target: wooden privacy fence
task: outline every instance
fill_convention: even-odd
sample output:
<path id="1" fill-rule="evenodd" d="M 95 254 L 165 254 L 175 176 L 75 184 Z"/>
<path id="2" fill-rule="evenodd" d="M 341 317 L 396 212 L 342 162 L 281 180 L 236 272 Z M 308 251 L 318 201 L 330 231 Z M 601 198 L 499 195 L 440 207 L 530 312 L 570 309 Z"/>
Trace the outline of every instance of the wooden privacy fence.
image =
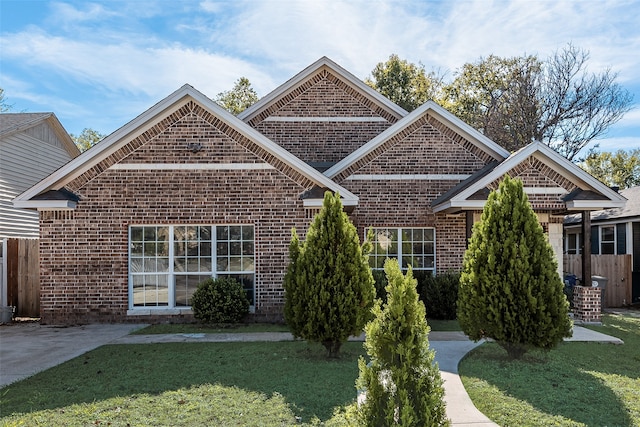
<path id="1" fill-rule="evenodd" d="M 7 299 L 10 306 L 16 307 L 14 317 L 40 317 L 40 286 L 39 263 L 39 239 L 7 239 L 7 252 L 5 255 L 7 259 Z"/>
<path id="2" fill-rule="evenodd" d="M 630 304 L 632 300 L 632 255 L 591 255 L 592 275 L 597 276 L 602 276 L 608 279 L 605 289 L 604 304 L 605 307 L 621 307 Z M 564 255 L 563 259 L 565 272 L 575 274 L 578 278 L 582 278 L 582 255 Z M 585 285 L 591 283 L 589 280 Z"/>

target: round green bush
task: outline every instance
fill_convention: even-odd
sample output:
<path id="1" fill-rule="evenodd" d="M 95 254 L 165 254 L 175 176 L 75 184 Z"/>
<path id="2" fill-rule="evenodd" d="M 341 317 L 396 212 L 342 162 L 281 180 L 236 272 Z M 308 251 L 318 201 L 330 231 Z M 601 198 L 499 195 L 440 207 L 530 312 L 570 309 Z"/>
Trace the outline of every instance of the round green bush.
<path id="1" fill-rule="evenodd" d="M 240 322 L 249 310 L 249 301 L 240 283 L 236 279 L 223 277 L 225 278 L 208 279 L 200 283 L 192 296 L 191 305 L 195 318 L 204 323 L 235 323 Z"/>

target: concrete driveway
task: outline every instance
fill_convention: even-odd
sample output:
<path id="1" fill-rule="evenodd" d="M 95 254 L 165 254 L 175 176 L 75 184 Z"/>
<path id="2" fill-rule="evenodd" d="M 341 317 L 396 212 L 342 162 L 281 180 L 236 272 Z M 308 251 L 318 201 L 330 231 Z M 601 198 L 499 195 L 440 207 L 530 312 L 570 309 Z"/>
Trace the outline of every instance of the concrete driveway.
<path id="1" fill-rule="evenodd" d="M 107 325 L 90 325 L 70 327 L 43 326 L 36 323 L 13 323 L 0 326 L 0 387 L 28 377 L 36 373 L 57 365 L 124 336 L 144 325 L 119 324 Z"/>

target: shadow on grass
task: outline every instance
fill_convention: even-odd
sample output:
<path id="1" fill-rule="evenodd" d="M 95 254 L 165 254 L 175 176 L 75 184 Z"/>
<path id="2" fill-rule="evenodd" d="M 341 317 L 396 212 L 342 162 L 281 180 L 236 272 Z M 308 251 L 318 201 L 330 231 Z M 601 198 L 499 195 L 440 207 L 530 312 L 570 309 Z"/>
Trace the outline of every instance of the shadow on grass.
<path id="1" fill-rule="evenodd" d="M 488 415 L 493 411 L 495 422 L 513 425 L 554 425 L 561 418 L 593 427 L 607 425 L 632 426 L 634 422 L 629 415 L 629 407 L 612 391 L 616 386 L 598 378 L 599 371 L 606 375 L 612 371 L 624 377 L 632 372 L 624 368 L 625 363 L 619 363 L 621 346 L 593 343 L 565 343 L 548 353 L 538 352 L 529 353 L 520 360 L 510 360 L 504 350 L 495 343 L 482 345 L 467 355 L 460 364 L 460 371 L 466 386 L 467 378 L 477 384 L 485 383 L 496 388 L 499 393 L 480 387 L 476 390 L 467 389 L 477 407 Z M 528 405 L 544 414 L 526 413 Z M 538 417 L 544 418 L 548 415 L 548 419 L 533 421 Z M 506 399 L 495 395 L 502 394 Z M 635 367 L 632 371 L 637 375 Z M 520 402 L 515 402 L 510 397 Z"/>
<path id="2" fill-rule="evenodd" d="M 217 384 L 237 387 L 271 396 L 275 393 L 282 395 L 295 414 L 307 421 L 316 416 L 322 420 L 330 419 L 334 408 L 351 403 L 355 398 L 355 380 L 358 374 L 357 357 L 364 352 L 361 343 L 345 343 L 339 360 L 326 360 L 322 347 L 310 346 L 304 342 L 286 342 L 282 343 L 183 343 L 104 346 L 56 367 L 0 390 L 0 413 L 3 417 L 15 413 L 26 413 L 39 410 L 61 408 L 78 403 L 87 403 L 122 396 L 145 394 L 158 395 L 168 391 L 205 384 Z"/>

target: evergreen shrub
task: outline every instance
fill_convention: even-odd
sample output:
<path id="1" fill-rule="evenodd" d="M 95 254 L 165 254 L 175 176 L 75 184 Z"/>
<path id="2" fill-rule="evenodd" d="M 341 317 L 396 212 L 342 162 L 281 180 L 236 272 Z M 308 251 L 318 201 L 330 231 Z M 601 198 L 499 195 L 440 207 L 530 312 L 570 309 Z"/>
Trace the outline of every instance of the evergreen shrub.
<path id="1" fill-rule="evenodd" d="M 387 294 L 387 303 L 383 308 L 377 303 L 373 309 L 374 319 L 365 326 L 366 340 L 364 345 L 371 361 L 368 364 L 362 356 L 359 361 L 360 374 L 355 386 L 364 394 L 359 399 L 356 415 L 359 425 L 374 426 L 390 426 L 423 427 L 448 425 L 445 410 L 443 383 L 437 363 L 434 363 L 434 351 L 429 348 L 428 336 L 429 328 L 426 321 L 424 304 L 419 299 L 416 290 L 417 281 L 413 278 L 411 269 L 403 276 L 396 259 L 386 259 L 385 270 L 388 279 Z"/>
<path id="2" fill-rule="evenodd" d="M 327 191 L 324 197 L 323 206 L 310 225 L 304 243 L 300 242 L 294 228 L 289 250 L 290 263 L 284 278 L 285 300 L 284 314 L 285 320 L 293 335 L 309 341 L 321 343 L 326 349 L 329 357 L 337 357 L 341 346 L 349 336 L 361 334 L 364 326 L 370 318 L 375 294 L 374 282 L 368 262 L 368 255 L 371 250 L 371 244 L 368 239 L 361 247 L 357 231 L 343 209 L 339 194 Z"/>
<path id="3" fill-rule="evenodd" d="M 457 302 L 460 279 L 460 273 L 454 272 L 447 272 L 433 276 L 430 274 L 424 276 L 419 282 L 420 296 L 425 305 L 428 318 L 442 320 L 452 320 L 456 319 Z"/>
<path id="4" fill-rule="evenodd" d="M 491 338 L 503 347 L 513 359 L 520 357 L 530 348 L 550 349 L 570 335 L 572 326 L 568 315 L 569 305 L 563 291 L 563 283 L 557 270 L 557 263 L 554 252 L 545 235 L 536 215 L 530 206 L 521 181 L 505 176 L 497 190 L 490 193 L 480 221 L 474 225 L 472 236 L 464 256 L 458 299 L 458 320 L 464 332 L 473 340 Z"/>
<path id="5" fill-rule="evenodd" d="M 219 277 L 215 279 L 210 278 L 200 283 L 191 298 L 191 306 L 195 318 L 204 323 L 239 323 L 249 311 L 249 302 L 246 293 L 239 282 L 233 278 L 227 277 Z"/>

